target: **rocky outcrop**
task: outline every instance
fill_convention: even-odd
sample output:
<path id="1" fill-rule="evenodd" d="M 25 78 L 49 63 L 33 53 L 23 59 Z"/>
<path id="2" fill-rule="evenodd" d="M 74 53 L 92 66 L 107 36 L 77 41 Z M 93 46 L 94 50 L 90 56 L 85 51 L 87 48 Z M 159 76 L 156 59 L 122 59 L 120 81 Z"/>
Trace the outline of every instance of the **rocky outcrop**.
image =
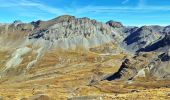
<path id="1" fill-rule="evenodd" d="M 122 64 L 122 65 L 118 71 L 112 75 L 106 78 L 106 80 L 112 81 L 113 80 L 122 80 L 127 81 L 131 80 L 135 81 L 136 79 L 140 78 L 148 80 L 148 79 L 161 80 L 166 80 L 170 78 L 170 65 L 169 60 L 170 62 L 170 58 L 169 54 L 163 53 L 154 53 L 150 52 L 148 53 L 140 53 L 137 55 L 131 58 L 128 58 L 131 60 L 125 60 Z"/>
<path id="2" fill-rule="evenodd" d="M 163 31 L 165 33 L 166 33 L 170 32 L 170 26 L 166 26 Z"/>
<path id="3" fill-rule="evenodd" d="M 12 24 L 15 26 L 22 24 L 22 21 L 18 20 L 15 20 Z"/>
<path id="4" fill-rule="evenodd" d="M 111 20 L 105 23 L 111 26 L 111 27 L 118 28 L 122 28 L 123 26 L 124 25 L 120 22 L 118 22 Z"/>
<path id="5" fill-rule="evenodd" d="M 128 69 L 130 61 L 129 63 L 129 59 L 125 59 L 122 64 L 120 68 L 117 72 L 110 76 L 106 78 L 106 80 L 111 81 L 113 80 L 120 79 L 123 77 L 123 73 L 126 72 L 127 68 Z M 128 81 L 128 78 L 127 79 Z"/>

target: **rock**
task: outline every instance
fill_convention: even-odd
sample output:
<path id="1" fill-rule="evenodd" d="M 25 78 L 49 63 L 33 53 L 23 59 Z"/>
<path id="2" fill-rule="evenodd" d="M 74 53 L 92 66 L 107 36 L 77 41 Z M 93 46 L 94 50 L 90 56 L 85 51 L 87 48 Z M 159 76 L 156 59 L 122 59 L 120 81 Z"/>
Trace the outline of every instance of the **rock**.
<path id="1" fill-rule="evenodd" d="M 30 99 L 23 97 L 25 98 L 21 98 L 20 100 L 28 100 Z"/>
<path id="2" fill-rule="evenodd" d="M 170 24 L 168 27 L 167 25 L 164 29 L 165 34 L 166 33 L 170 32 Z"/>
<path id="3" fill-rule="evenodd" d="M 51 100 L 49 96 L 42 94 L 37 94 L 39 95 L 35 95 L 31 97 L 29 97 L 29 100 Z"/>
<path id="4" fill-rule="evenodd" d="M 122 23 L 111 20 L 105 23 L 109 25 L 112 27 L 120 28 L 123 27 Z"/>
<path id="5" fill-rule="evenodd" d="M 145 71 L 145 67 L 144 69 L 139 70 L 136 76 L 134 77 L 146 77 L 145 73 L 146 75 Z"/>
<path id="6" fill-rule="evenodd" d="M 106 80 L 110 81 L 118 79 L 121 79 L 124 75 L 125 71 L 126 73 L 128 68 L 130 64 L 130 63 L 129 59 L 125 59 L 122 63 L 122 64 L 119 69 L 116 73 L 114 73 L 106 78 Z M 126 74 L 125 76 L 127 80 L 129 79 L 131 75 L 127 76 Z M 132 73 L 133 73 L 133 72 L 132 71 Z M 128 78 L 127 79 L 127 77 L 128 77 Z"/>
<path id="7" fill-rule="evenodd" d="M 69 100 L 104 100 L 100 97 L 96 96 L 79 96 L 77 97 L 73 97 L 66 99 Z"/>
<path id="8" fill-rule="evenodd" d="M 39 26 L 42 22 L 43 21 L 39 20 L 35 22 L 34 21 L 30 23 L 36 28 L 41 27 Z"/>
<path id="9" fill-rule="evenodd" d="M 170 92 L 169 93 L 168 91 L 167 96 L 170 96 Z"/>
<path id="10" fill-rule="evenodd" d="M 21 20 L 16 20 L 13 22 L 14 26 L 16 26 L 23 23 L 22 22 Z"/>
<path id="11" fill-rule="evenodd" d="M 0 97 L 0 100 L 4 100 L 3 97 Z"/>
<path id="12" fill-rule="evenodd" d="M 131 90 L 131 92 L 141 92 L 138 90 Z"/>
<path id="13" fill-rule="evenodd" d="M 170 55 L 168 53 L 164 53 L 158 56 L 158 57 L 161 61 L 165 62 L 163 61 L 170 61 Z"/>

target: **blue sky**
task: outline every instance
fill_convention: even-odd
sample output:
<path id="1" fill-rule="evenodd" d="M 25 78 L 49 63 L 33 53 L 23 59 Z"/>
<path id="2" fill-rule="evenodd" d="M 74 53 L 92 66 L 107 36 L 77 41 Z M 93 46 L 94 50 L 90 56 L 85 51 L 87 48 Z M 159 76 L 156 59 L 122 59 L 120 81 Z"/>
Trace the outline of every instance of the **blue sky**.
<path id="1" fill-rule="evenodd" d="M 77 17 L 88 17 L 92 19 L 95 19 L 99 21 L 105 22 L 109 20 L 121 21 L 124 25 L 151 25 L 155 24 L 162 25 L 170 25 L 170 0 L 0 0 L 0 22 L 3 23 L 7 23 L 12 22 L 19 19 L 23 21 L 24 22 L 28 22 L 35 21 L 39 19 L 44 20 L 48 20 L 57 16 L 63 15 L 67 14 L 76 16 Z"/>

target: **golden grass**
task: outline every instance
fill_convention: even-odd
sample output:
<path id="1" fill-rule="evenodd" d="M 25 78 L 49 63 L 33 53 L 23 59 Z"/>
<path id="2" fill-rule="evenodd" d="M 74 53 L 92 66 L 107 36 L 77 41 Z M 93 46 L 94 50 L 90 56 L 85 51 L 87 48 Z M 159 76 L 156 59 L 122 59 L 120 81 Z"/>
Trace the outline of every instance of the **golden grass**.
<path id="1" fill-rule="evenodd" d="M 97 53 L 90 52 L 88 53 L 78 53 L 74 52 L 60 53 L 56 51 L 52 51 L 46 53 L 35 66 L 33 66 L 25 76 L 21 75 L 7 79 L 3 82 L 0 82 L 0 96 L 7 100 L 19 100 L 24 97 L 29 97 L 35 95 L 39 93 L 44 93 L 50 97 L 54 100 L 67 100 L 67 98 L 74 96 L 94 96 L 101 97 L 105 100 L 114 100 L 112 99 L 121 100 L 127 99 L 130 100 L 143 100 L 144 97 L 147 100 L 155 100 L 166 99 L 170 98 L 166 95 L 170 90 L 167 86 L 170 86 L 170 81 L 159 81 L 151 80 L 153 81 L 148 81 L 144 79 L 136 79 L 133 83 L 129 84 L 125 82 L 119 81 L 99 81 L 95 78 L 101 77 L 104 75 L 109 75 L 117 71 L 120 67 L 122 60 L 126 55 L 122 54 L 106 56 L 103 57 L 103 60 L 96 61 L 96 58 L 102 57 Z M 37 56 L 37 55 L 32 52 L 27 53 L 29 54 L 23 56 L 23 60 L 22 64 L 17 67 L 21 70 L 19 72 L 23 70 L 29 62 Z M 3 59 L 5 55 L 2 53 L 0 53 L 0 59 Z M 93 78 L 96 82 L 91 85 L 90 83 Z M 60 58 L 66 62 L 61 63 Z M 70 58 L 71 62 L 67 62 Z M 136 90 L 138 92 L 132 92 Z"/>

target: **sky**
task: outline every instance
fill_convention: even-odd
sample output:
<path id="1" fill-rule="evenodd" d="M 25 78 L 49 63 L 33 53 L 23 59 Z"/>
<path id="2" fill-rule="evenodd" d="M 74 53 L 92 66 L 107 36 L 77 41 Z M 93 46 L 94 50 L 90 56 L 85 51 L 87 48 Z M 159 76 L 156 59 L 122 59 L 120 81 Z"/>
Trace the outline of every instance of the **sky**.
<path id="1" fill-rule="evenodd" d="M 83 17 L 88 17 L 92 19 L 95 19 L 101 22 L 105 22 L 109 20 L 119 21 L 123 23 L 126 26 L 131 26 L 152 25 L 170 25 L 170 0 L 0 0 L 0 22 L 3 23 L 10 23 L 14 21 L 15 20 L 20 20 L 24 22 L 29 22 L 39 20 L 48 20 L 56 17 L 62 15 L 72 15 L 78 17 L 78 18 Z"/>

